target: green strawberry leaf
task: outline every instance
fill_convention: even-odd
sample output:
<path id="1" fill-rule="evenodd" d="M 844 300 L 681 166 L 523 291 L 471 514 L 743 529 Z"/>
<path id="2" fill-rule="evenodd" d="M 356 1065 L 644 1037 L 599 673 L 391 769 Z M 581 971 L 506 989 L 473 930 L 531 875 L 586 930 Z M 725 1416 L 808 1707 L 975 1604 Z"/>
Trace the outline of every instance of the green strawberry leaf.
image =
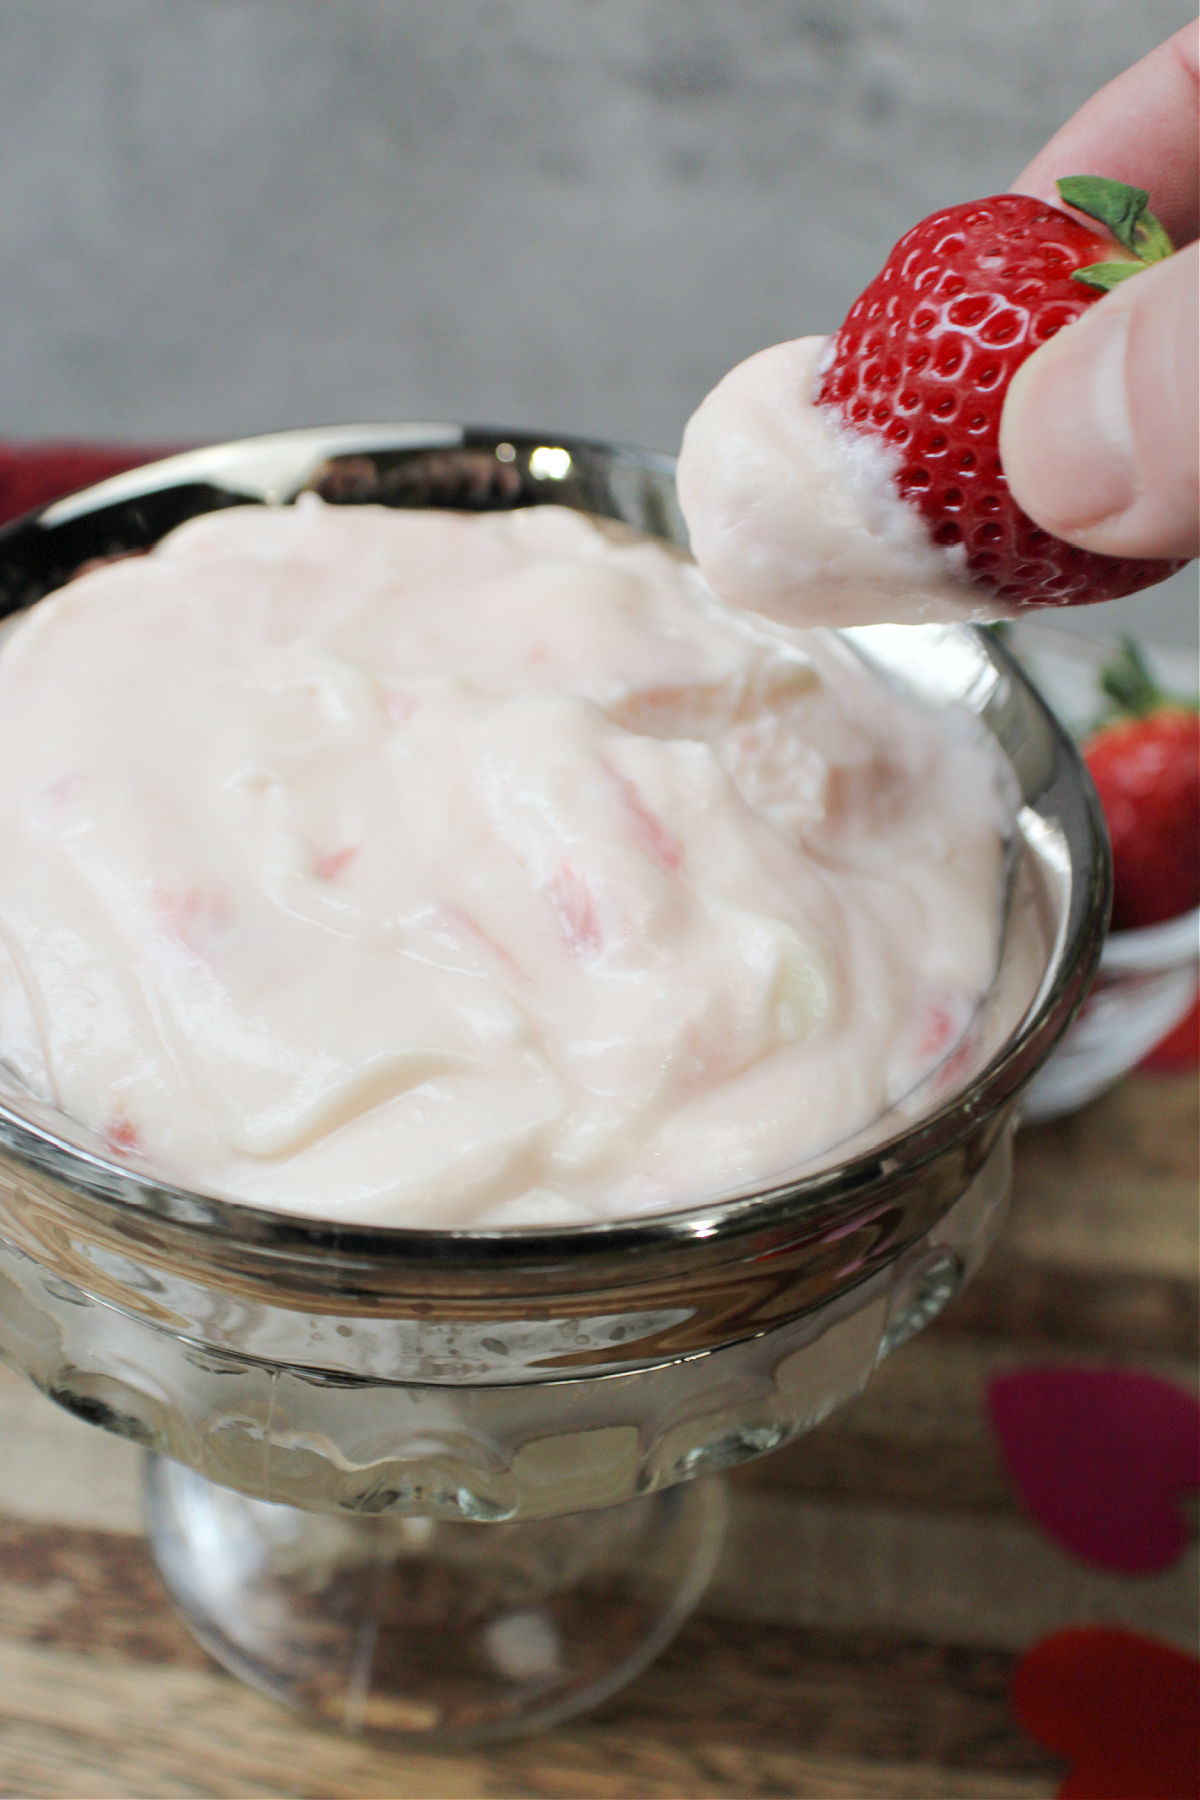
<path id="1" fill-rule="evenodd" d="M 1164 704 L 1165 696 L 1150 671 L 1141 650 L 1134 640 L 1124 637 L 1119 653 L 1100 673 L 1100 688 L 1123 712 L 1142 717 Z"/>
<path id="2" fill-rule="evenodd" d="M 1146 264 L 1161 260 L 1172 254 L 1174 247 L 1166 230 L 1148 208 L 1148 191 L 1109 179 L 1091 176 L 1061 178 L 1056 184 L 1060 197 L 1065 203 L 1106 226 L 1116 240 Z"/>
<path id="3" fill-rule="evenodd" d="M 1134 640 L 1124 637 L 1117 655 L 1102 669 L 1098 680 L 1101 690 L 1114 705 L 1118 716 L 1145 717 L 1163 709 L 1200 710 L 1200 699 L 1164 689 L 1151 670 L 1141 649 Z M 1106 722 L 1113 722 L 1111 712 Z"/>
<path id="4" fill-rule="evenodd" d="M 1098 263 L 1073 271 L 1070 279 L 1105 291 L 1109 291 L 1130 277 L 1142 271 L 1146 266 L 1142 261 L 1130 259 Z"/>

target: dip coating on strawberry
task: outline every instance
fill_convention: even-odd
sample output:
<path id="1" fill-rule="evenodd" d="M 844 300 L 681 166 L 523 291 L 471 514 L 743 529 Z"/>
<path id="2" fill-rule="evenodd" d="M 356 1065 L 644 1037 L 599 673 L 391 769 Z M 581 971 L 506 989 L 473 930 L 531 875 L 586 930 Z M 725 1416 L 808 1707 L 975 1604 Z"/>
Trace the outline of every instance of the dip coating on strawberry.
<path id="1" fill-rule="evenodd" d="M 938 212 L 900 239 L 880 274 L 856 300 L 831 343 L 815 399 L 851 431 L 881 437 L 893 451 L 892 476 L 900 497 L 921 512 L 936 543 L 961 549 L 964 573 L 1012 607 L 1073 604 L 1125 595 L 1162 579 L 1177 564 L 1103 556 L 1066 543 L 1036 526 L 1011 498 L 998 453 L 1003 398 L 1015 370 L 1035 349 L 1087 310 L 1106 288 L 1170 252 L 1170 240 L 1146 209 L 1147 194 L 1112 182 L 1082 176 L 1057 184 L 1064 200 L 1111 225 L 1117 239 L 1082 220 L 1023 194 L 1005 194 Z"/>
<path id="2" fill-rule="evenodd" d="M 1091 307 L 1106 289 L 1171 253 L 1170 239 L 1146 209 L 1147 194 L 1107 180 L 1082 176 L 1058 184 L 1073 213 L 1010 193 L 944 210 L 907 233 L 832 339 L 805 338 L 760 352 L 730 372 L 704 401 L 685 429 L 678 471 L 679 496 L 697 563 L 710 586 L 727 601 L 800 626 L 997 619 L 1034 607 L 1113 598 L 1165 578 L 1178 562 L 1110 557 L 1081 550 L 1040 529 L 1014 502 L 1000 464 L 999 431 L 1005 393 L 1016 369 L 1036 348 Z"/>
<path id="3" fill-rule="evenodd" d="M 1170 699 L 1157 687 L 1134 645 L 1127 645 L 1121 658 L 1105 671 L 1102 683 L 1118 708 L 1117 715 L 1086 742 L 1083 754 L 1101 799 L 1112 848 L 1114 872 L 1113 929 L 1132 929 L 1172 919 L 1200 905 L 1200 718 L 1195 708 Z"/>

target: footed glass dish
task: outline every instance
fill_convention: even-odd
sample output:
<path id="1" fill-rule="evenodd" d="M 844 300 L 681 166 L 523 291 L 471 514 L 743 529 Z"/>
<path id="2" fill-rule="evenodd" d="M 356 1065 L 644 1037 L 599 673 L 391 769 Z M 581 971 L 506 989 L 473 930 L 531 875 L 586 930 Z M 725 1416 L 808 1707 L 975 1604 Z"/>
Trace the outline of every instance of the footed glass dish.
<path id="1" fill-rule="evenodd" d="M 1102 824 L 1074 749 L 1001 647 L 967 627 L 855 629 L 844 640 L 884 680 L 929 705 L 968 707 L 994 737 L 1019 793 L 998 978 L 956 1056 L 861 1139 L 773 1186 L 667 1214 L 562 1230 L 426 1231 L 340 1225 L 263 1211 L 160 1183 L 150 1172 L 108 1160 L 82 1132 L 0 1073 L 0 1356 L 64 1407 L 147 1448 L 147 1526 L 168 1588 L 201 1641 L 230 1668 L 281 1700 L 340 1726 L 467 1743 L 547 1724 L 597 1702 L 646 1664 L 697 1603 L 719 1550 L 724 1509 L 719 1472 L 796 1437 L 861 1388 L 880 1359 L 935 1316 L 976 1268 L 1004 1219 L 1015 1106 L 1081 1003 L 1103 942 L 1109 881 Z M 0 593 L 6 613 L 32 603 L 93 559 L 140 552 L 188 516 L 230 504 L 286 505 L 310 490 L 333 502 L 489 508 L 557 502 L 604 515 L 683 546 L 669 460 L 612 446 L 447 425 L 306 430 L 189 453 L 102 484 L 0 533 Z"/>

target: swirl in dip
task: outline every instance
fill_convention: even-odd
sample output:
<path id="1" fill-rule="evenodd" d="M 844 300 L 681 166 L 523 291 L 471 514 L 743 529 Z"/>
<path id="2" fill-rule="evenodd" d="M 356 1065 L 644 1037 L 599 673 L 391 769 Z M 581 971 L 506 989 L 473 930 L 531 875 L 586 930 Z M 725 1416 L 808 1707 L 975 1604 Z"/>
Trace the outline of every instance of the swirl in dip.
<path id="1" fill-rule="evenodd" d="M 150 554 L 85 573 L 15 623 L 0 652 L 0 1051 L 37 1095 L 167 1179 L 295 1214 L 412 1226 L 567 1224 L 688 1204 L 793 1171 L 875 1120 L 950 1053 L 994 977 L 1006 810 L 995 757 L 969 720 L 929 713 L 884 689 L 834 637 L 791 631 L 716 601 L 690 564 L 665 547 L 557 506 L 479 515 L 328 507 L 310 496 L 291 509 L 233 508 L 185 523 Z"/>

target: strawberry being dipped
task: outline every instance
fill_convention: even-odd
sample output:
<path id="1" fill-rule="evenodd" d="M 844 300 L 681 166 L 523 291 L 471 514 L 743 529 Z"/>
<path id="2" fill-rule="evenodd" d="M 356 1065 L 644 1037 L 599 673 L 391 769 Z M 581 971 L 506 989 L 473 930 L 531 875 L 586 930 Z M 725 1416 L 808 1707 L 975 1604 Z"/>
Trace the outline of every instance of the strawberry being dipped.
<path id="1" fill-rule="evenodd" d="M 936 543 L 961 549 L 966 575 L 1014 608 L 1088 602 L 1128 594 L 1160 580 L 1177 564 L 1103 556 L 1070 545 L 1037 527 L 1012 499 L 1000 464 L 999 433 L 1003 399 L 1015 370 L 1036 348 L 1087 310 L 1108 288 L 1172 252 L 1169 237 L 1147 209 L 1148 194 L 1101 178 L 1077 177 L 1056 184 L 1075 215 L 1023 195 L 1012 193 L 942 210 L 900 239 L 880 273 L 856 301 L 830 345 L 816 400 L 835 414 L 845 430 L 879 436 L 892 450 L 892 478 L 902 499 L 920 511 Z M 1079 212 L 1099 221 L 1106 231 L 1084 222 Z"/>
<path id="2" fill-rule="evenodd" d="M 1101 800 L 1112 846 L 1114 873 L 1113 929 L 1126 930 L 1159 923 L 1187 912 L 1200 904 L 1200 717 L 1195 709 L 1168 698 L 1157 686 L 1135 646 L 1129 644 L 1102 676 L 1102 686 L 1115 704 L 1115 716 L 1084 744 L 1083 754 Z"/>
<path id="3" fill-rule="evenodd" d="M 1103 556 L 1069 545 L 1037 527 L 1014 502 L 1001 467 L 998 437 L 1005 393 L 1017 368 L 1041 344 L 1085 313 L 1111 287 L 1171 253 L 1170 239 L 1148 210 L 1145 192 L 1100 178 L 1078 177 L 1058 183 L 1069 212 L 1023 195 L 1007 194 L 943 210 L 906 233 L 831 339 L 805 338 L 761 352 L 733 370 L 704 401 L 685 431 L 678 473 L 679 496 L 697 561 L 708 582 L 724 599 L 801 626 L 1000 618 L 1037 606 L 1076 604 L 1126 594 L 1165 578 L 1179 563 Z"/>

